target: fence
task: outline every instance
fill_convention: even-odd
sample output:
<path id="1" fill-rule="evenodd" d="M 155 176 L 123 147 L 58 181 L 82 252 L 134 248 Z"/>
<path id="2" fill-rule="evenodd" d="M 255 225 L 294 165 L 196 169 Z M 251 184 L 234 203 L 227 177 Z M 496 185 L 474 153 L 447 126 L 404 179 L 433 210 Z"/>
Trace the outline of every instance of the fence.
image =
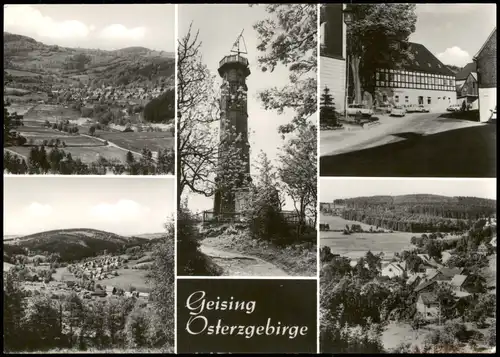
<path id="1" fill-rule="evenodd" d="M 214 222 L 227 223 L 240 222 L 244 221 L 245 217 L 244 213 L 238 212 L 223 212 L 218 214 L 213 211 L 207 211 L 202 212 L 202 222 Z M 298 214 L 294 211 L 282 211 L 281 213 L 287 223 L 294 225 L 300 223 L 300 218 Z M 306 226 L 314 227 L 314 219 L 306 219 Z"/>

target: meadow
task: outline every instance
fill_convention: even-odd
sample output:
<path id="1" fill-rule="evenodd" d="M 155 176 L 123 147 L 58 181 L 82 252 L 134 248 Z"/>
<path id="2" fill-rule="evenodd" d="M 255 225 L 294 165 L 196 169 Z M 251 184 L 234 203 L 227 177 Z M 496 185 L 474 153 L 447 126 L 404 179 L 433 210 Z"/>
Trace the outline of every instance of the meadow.
<path id="1" fill-rule="evenodd" d="M 411 237 L 419 234 L 403 232 L 365 233 L 356 233 L 348 235 L 344 235 L 341 231 L 346 225 L 359 224 L 365 230 L 369 230 L 371 226 L 360 222 L 345 220 L 338 216 L 330 216 L 320 215 L 320 222 L 330 224 L 330 231 L 320 231 L 320 246 L 327 246 L 331 248 L 332 253 L 348 257 L 352 259 L 357 259 L 365 255 L 368 250 L 374 253 L 378 253 L 383 252 L 386 259 L 390 259 L 395 253 L 412 248 L 410 241 Z"/>
<path id="2" fill-rule="evenodd" d="M 323 213 L 320 213 L 320 222 L 323 224 L 329 224 L 330 231 L 343 231 L 347 224 L 350 228 L 352 224 L 360 225 L 362 229 L 368 231 L 372 227 L 375 231 L 376 227 L 375 226 L 371 226 L 367 224 L 361 222 L 346 220 L 339 216 L 324 215 Z"/>
<path id="3" fill-rule="evenodd" d="M 118 276 L 97 281 L 95 282 L 103 286 L 106 285 L 110 285 L 117 288 L 121 288 L 126 291 L 129 291 L 131 287 L 135 287 L 137 291 L 144 292 L 149 292 L 151 287 L 147 284 L 146 279 L 147 270 L 137 269 L 118 269 Z"/>
<path id="4" fill-rule="evenodd" d="M 158 151 L 159 149 L 163 150 L 169 148 L 173 148 L 174 144 L 174 136 L 169 132 L 103 132 L 99 133 L 99 137 L 114 143 L 119 146 L 128 150 L 139 152 L 144 148 L 147 148 L 152 151 Z"/>

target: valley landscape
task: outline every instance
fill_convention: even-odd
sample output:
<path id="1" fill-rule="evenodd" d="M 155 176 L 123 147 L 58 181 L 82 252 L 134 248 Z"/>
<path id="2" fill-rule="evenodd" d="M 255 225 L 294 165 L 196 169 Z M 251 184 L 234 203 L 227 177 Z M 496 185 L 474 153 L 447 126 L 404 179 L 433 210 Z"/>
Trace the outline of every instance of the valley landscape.
<path id="1" fill-rule="evenodd" d="M 3 259 L 4 303 L 4 352 L 98 352 L 109 351 L 114 353 L 133 352 L 174 352 L 174 225 L 168 218 L 174 211 L 168 202 L 173 201 L 173 179 L 161 177 L 147 179 L 134 177 L 128 179 L 100 177 L 34 176 L 5 176 Z M 49 187 L 58 187 L 58 191 L 46 196 Z"/>
<path id="2" fill-rule="evenodd" d="M 321 351 L 330 353 L 341 352 L 372 353 L 391 352 L 395 353 L 470 352 L 487 351 L 496 346 L 496 200 L 469 196 L 449 196 L 420 194 L 367 196 L 336 199 L 328 202 L 323 198 L 320 205 L 321 282 Z"/>
<path id="3" fill-rule="evenodd" d="M 4 32 L 4 116 L 6 120 L 4 127 L 4 172 L 16 174 L 42 174 L 46 173 L 71 174 L 174 174 L 174 85 L 175 59 L 173 53 L 140 47 L 129 47 L 114 51 L 95 49 L 73 48 L 45 44 L 27 36 Z"/>

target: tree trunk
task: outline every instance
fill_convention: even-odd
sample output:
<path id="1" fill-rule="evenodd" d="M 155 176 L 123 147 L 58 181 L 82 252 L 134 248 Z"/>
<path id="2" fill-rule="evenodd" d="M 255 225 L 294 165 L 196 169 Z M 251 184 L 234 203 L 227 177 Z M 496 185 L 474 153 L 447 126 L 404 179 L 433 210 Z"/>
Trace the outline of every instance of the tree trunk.
<path id="1" fill-rule="evenodd" d="M 353 81 L 354 91 L 354 103 L 359 105 L 362 101 L 362 92 L 360 76 L 359 71 L 360 62 L 360 58 L 361 57 L 352 55 L 351 58 L 351 69 Z"/>

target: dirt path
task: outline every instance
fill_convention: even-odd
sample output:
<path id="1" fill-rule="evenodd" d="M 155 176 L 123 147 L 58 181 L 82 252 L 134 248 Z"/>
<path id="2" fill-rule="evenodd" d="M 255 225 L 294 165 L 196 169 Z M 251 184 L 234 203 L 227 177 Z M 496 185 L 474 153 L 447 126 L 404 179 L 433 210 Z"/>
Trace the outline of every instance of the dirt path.
<path id="1" fill-rule="evenodd" d="M 259 258 L 221 250 L 220 249 L 201 244 L 200 250 L 206 255 L 212 258 L 212 260 L 224 270 L 224 275 L 227 276 L 289 276 L 286 272 L 274 265 Z"/>

